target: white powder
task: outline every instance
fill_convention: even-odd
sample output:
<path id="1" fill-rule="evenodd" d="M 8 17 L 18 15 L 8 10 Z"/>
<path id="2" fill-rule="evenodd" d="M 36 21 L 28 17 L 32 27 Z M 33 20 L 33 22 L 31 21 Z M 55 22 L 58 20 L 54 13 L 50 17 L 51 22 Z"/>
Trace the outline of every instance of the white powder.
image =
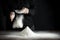
<path id="1" fill-rule="evenodd" d="M 59 34 L 55 33 L 45 32 L 38 32 L 40 33 L 34 32 L 27 26 L 24 30 L 20 32 L 10 33 L 11 34 L 4 36 L 6 37 L 11 38 L 15 38 L 19 39 L 17 38 L 22 39 L 38 39 L 43 38 L 41 39 L 45 38 L 49 38 L 47 39 L 51 38 L 49 39 L 55 39 L 60 38 Z"/>
<path id="2" fill-rule="evenodd" d="M 23 22 L 24 16 L 22 15 L 18 16 L 17 15 L 16 19 L 13 24 L 13 28 L 22 28 L 23 26 Z"/>

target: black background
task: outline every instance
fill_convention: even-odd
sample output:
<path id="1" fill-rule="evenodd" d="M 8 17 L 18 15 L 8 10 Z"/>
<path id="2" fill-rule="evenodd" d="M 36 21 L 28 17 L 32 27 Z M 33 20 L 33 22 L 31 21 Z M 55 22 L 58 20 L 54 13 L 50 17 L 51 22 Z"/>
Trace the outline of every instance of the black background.
<path id="1" fill-rule="evenodd" d="M 35 11 L 35 15 L 33 17 L 33 21 L 35 25 L 35 30 L 39 31 L 44 30 L 51 30 L 52 32 L 52 30 L 56 31 L 60 31 L 60 14 L 59 16 L 60 12 L 60 1 L 56 0 L 34 0 L 35 4 L 34 5 L 36 6 Z M 3 14 L 2 8 L 1 5 L 1 0 L 0 3 L 0 26 L 1 24 L 0 29 L 5 30 L 6 28 L 6 19 L 7 19 Z"/>
<path id="2" fill-rule="evenodd" d="M 36 3 L 36 8 L 37 6 L 35 13 L 36 11 L 36 15 L 34 17 L 36 28 L 36 30 L 57 30 L 55 31 L 60 30 L 60 14 L 59 16 L 60 12 L 60 5 L 59 7 L 60 3 L 58 0 L 37 0 Z"/>

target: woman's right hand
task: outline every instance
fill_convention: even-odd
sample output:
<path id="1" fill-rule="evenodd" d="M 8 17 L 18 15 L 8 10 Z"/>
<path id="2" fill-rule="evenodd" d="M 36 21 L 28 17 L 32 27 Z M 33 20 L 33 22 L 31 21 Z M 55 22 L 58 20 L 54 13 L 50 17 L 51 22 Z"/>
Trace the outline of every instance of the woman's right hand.
<path id="1" fill-rule="evenodd" d="M 11 23 L 15 17 L 15 12 L 10 12 L 10 15 Z"/>

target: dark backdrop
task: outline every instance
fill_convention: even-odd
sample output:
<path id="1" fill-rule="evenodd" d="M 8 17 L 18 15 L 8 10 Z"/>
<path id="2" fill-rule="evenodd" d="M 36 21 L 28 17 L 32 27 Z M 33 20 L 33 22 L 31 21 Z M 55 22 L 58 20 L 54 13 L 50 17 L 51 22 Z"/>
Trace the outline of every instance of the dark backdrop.
<path id="1" fill-rule="evenodd" d="M 60 11 L 60 5 L 59 7 L 60 3 L 58 0 L 53 0 L 55 1 L 51 0 L 36 0 L 36 12 L 35 10 L 36 15 L 34 16 L 34 20 L 36 21 L 34 21 L 36 28 L 35 26 L 36 30 L 60 30 L 60 15 L 59 17 Z"/>
<path id="2" fill-rule="evenodd" d="M 60 28 L 59 27 L 60 27 L 60 16 L 59 13 L 60 13 L 60 6 L 59 5 L 60 5 L 60 2 L 58 0 L 54 0 L 54 1 L 53 0 L 34 0 L 35 1 L 35 6 L 37 7 L 35 8 L 35 15 L 33 16 L 33 21 L 35 25 L 35 30 L 41 31 L 40 30 L 55 30 L 56 32 L 57 30 L 60 31 Z M 1 21 L 0 21 L 0 24 L 1 26 L 0 26 L 0 30 L 1 28 L 5 30 L 6 29 L 6 19 L 7 19 L 7 17 L 5 17 L 2 10 L 2 7 L 0 6 L 0 14 L 2 14 L 0 16 L 2 16 L 0 18 Z M 3 26 L 3 25 L 5 25 Z M 0 3 L 1 4 L 1 3 Z M 4 20 L 5 20 L 5 21 Z M 2 25 L 1 24 L 2 24 Z"/>

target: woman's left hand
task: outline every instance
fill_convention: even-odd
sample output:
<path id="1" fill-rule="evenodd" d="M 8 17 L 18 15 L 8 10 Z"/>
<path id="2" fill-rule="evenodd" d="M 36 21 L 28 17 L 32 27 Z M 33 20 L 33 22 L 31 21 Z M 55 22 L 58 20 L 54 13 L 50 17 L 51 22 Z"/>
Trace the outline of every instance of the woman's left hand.
<path id="1" fill-rule="evenodd" d="M 28 14 L 29 13 L 29 9 L 28 8 L 24 8 L 20 11 L 24 13 L 24 14 Z"/>
<path id="2" fill-rule="evenodd" d="M 29 13 L 29 9 L 25 7 L 24 7 L 20 10 L 15 10 L 16 13 L 23 14 L 21 13 L 28 14 Z"/>

